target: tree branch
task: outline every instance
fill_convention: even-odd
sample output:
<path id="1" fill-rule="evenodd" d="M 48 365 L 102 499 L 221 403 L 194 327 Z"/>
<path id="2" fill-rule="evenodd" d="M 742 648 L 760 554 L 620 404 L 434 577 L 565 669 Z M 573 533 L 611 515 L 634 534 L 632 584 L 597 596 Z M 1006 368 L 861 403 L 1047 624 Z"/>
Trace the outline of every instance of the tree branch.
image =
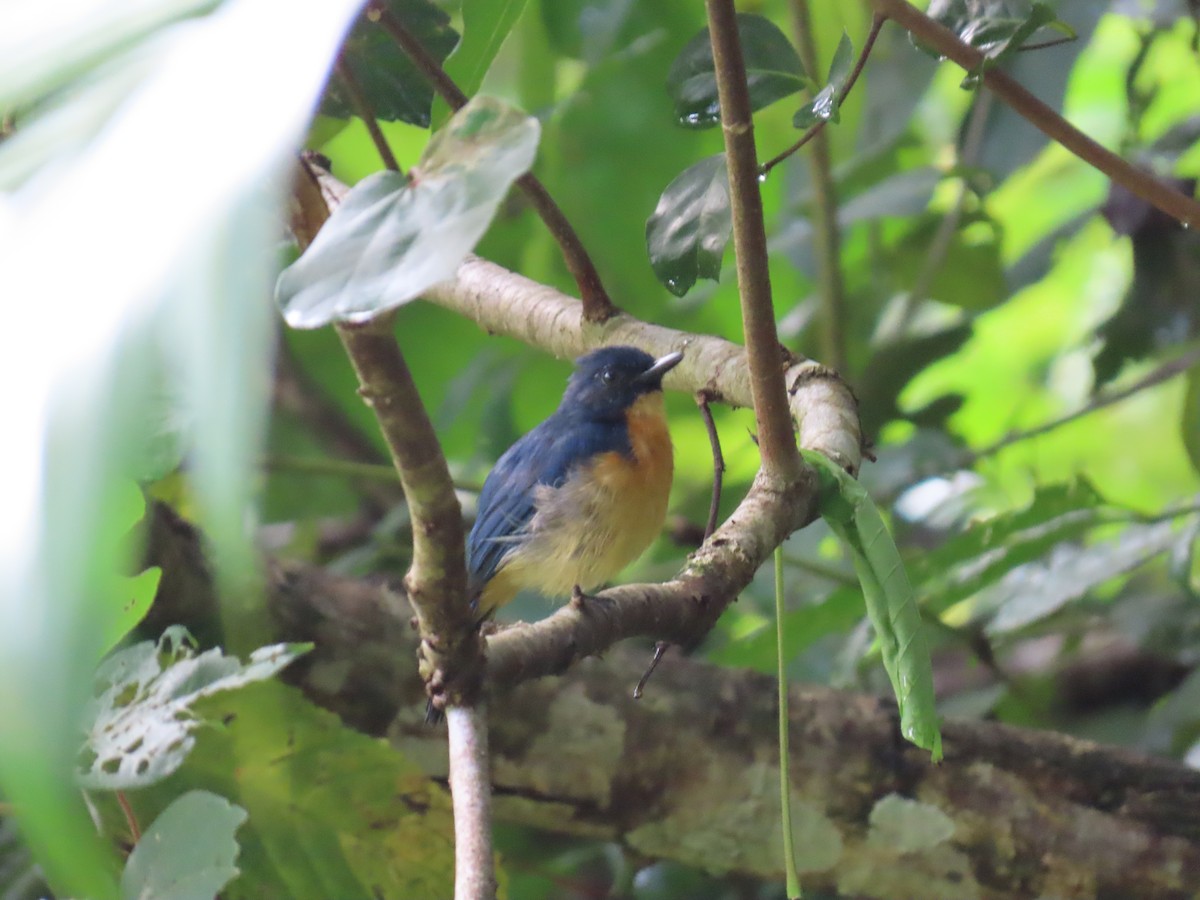
<path id="1" fill-rule="evenodd" d="M 806 685 L 791 688 L 790 742 L 806 749 L 790 762 L 804 883 L 811 890 L 887 900 L 904 897 L 996 900 L 1115 897 L 1170 900 L 1200 894 L 1200 773 L 1175 764 L 1054 734 L 971 720 L 949 720 L 942 726 L 946 758 L 938 765 L 901 739 L 891 701 Z M 560 679 L 533 682 L 491 700 L 496 816 L 564 833 L 620 841 L 639 856 L 779 879 L 775 701 L 772 678 L 668 656 L 659 670 L 652 702 L 631 700 L 626 685 L 640 664 L 640 649 L 586 662 Z M 284 672 L 312 698 L 367 734 L 384 735 L 411 760 L 438 760 L 441 738 L 423 725 L 423 689 L 406 660 L 417 639 L 406 625 L 410 611 L 403 596 L 371 583 L 334 575 L 305 563 L 270 563 L 268 606 L 281 640 L 315 641 L 316 648 Z M 150 511 L 152 564 L 164 565 L 164 579 L 152 613 L 157 619 L 191 624 L 215 616 L 216 602 L 196 531 L 157 504 Z"/>
<path id="2" fill-rule="evenodd" d="M 1019 114 L 1053 140 L 1139 197 L 1189 227 L 1200 227 L 1200 203 L 1175 190 L 1166 183 L 1136 168 L 1071 125 L 1057 112 L 1038 99 L 1006 73 L 998 68 L 990 67 L 984 70 L 983 83 Z M 871 0 L 877 11 L 895 21 L 925 45 L 969 71 L 977 71 L 984 63 L 984 57 L 979 51 L 963 42 L 951 31 L 918 10 L 905 0 Z"/>
<path id="3" fill-rule="evenodd" d="M 595 266 L 570 222 L 541 182 L 531 173 L 526 173 L 516 181 L 559 245 L 565 262 L 580 291 L 585 317 L 589 322 L 602 323 L 618 312 L 605 289 Z M 373 4 L 368 9 L 368 16 L 379 22 L 428 79 L 436 91 L 452 109 L 457 110 L 467 103 L 468 98 L 400 20 L 381 5 Z"/>
<path id="4" fill-rule="evenodd" d="M 750 98 L 733 0 L 705 0 L 728 172 L 736 265 L 746 349 L 763 471 L 768 477 L 790 482 L 798 479 L 807 471 L 798 453 L 788 413 L 770 285 L 766 239 Z"/>

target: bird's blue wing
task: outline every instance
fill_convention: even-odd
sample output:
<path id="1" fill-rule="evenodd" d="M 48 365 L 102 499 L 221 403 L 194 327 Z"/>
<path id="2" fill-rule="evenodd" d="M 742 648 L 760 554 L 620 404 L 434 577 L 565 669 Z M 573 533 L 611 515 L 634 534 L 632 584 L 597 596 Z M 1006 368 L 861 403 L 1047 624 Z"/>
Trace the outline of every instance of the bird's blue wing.
<path id="1" fill-rule="evenodd" d="M 486 480 L 480 495 L 477 518 L 467 540 L 468 573 L 471 595 L 475 596 L 494 575 L 506 554 L 523 540 L 535 511 L 537 485 L 561 486 L 573 469 L 594 456 L 613 451 L 629 452 L 629 440 L 624 424 L 572 421 L 556 413 L 520 439 L 502 455 Z"/>

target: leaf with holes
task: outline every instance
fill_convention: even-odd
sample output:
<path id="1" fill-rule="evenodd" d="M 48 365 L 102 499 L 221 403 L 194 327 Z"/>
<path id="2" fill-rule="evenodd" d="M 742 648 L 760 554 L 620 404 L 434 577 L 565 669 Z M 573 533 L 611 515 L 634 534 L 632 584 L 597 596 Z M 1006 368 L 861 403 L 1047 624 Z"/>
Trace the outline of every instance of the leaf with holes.
<path id="1" fill-rule="evenodd" d="M 843 33 L 830 66 L 826 83 L 816 95 L 796 112 L 793 118 L 793 126 L 798 129 L 807 129 L 821 121 L 828 121 L 836 124 L 840 118 L 840 95 L 853 66 L 854 54 L 852 44 L 847 34 Z"/>
<path id="2" fill-rule="evenodd" d="M 218 795 L 196 789 L 179 796 L 154 821 L 137 843 L 129 857 L 121 881 L 122 900 L 199 900 L 217 895 L 239 873 L 235 863 L 239 851 L 234 835 L 247 816 L 246 811 Z"/>
<path id="3" fill-rule="evenodd" d="M 147 641 L 116 653 L 101 665 L 96 674 L 98 693 L 87 709 L 87 737 L 77 764 L 77 780 L 81 787 L 114 790 L 143 787 L 171 775 L 183 761 L 195 742 L 191 733 L 201 722 L 190 713 L 191 704 L 199 698 L 271 677 L 309 648 L 306 644 L 281 644 L 255 649 L 246 665 L 215 648 L 196 655 L 186 630 L 174 626 L 157 642 Z"/>
<path id="4" fill-rule="evenodd" d="M 808 80 L 798 55 L 784 34 L 770 21 L 760 15 L 738 14 L 737 19 L 740 42 L 742 47 L 752 110 L 759 110 L 802 89 Z M 676 116 L 681 125 L 694 128 L 712 127 L 720 122 L 720 109 L 709 33 L 707 28 L 702 30 L 687 43 L 672 63 L 667 80 L 667 90 L 674 103 Z"/>
<path id="5" fill-rule="evenodd" d="M 449 25 L 449 15 L 427 0 L 388 0 L 371 4 L 349 33 L 319 108 L 321 114 L 341 119 L 360 115 L 360 103 L 368 107 L 375 118 L 388 121 L 400 120 L 423 128 L 430 126 L 433 91 L 428 79 L 391 37 L 380 20 L 380 11 L 401 23 L 436 61 L 442 62 L 457 44 L 459 36 Z"/>
<path id="6" fill-rule="evenodd" d="M 281 273 L 276 286 L 276 298 L 290 327 L 316 328 L 334 321 L 361 322 L 413 300 L 432 285 L 452 277 L 463 259 L 483 235 L 513 182 L 527 171 L 533 162 L 541 129 L 537 120 L 495 98 L 477 97 L 460 109 L 429 143 L 409 178 L 395 172 L 379 172 L 361 181 L 346 196 L 299 259 Z"/>
<path id="7" fill-rule="evenodd" d="M 655 211 L 647 220 L 646 235 L 647 250 L 653 270 L 661 283 L 677 296 L 685 295 L 700 277 L 718 280 L 723 255 L 732 232 L 732 223 L 727 171 L 723 154 L 718 154 L 693 165 L 671 182 L 661 195 Z"/>

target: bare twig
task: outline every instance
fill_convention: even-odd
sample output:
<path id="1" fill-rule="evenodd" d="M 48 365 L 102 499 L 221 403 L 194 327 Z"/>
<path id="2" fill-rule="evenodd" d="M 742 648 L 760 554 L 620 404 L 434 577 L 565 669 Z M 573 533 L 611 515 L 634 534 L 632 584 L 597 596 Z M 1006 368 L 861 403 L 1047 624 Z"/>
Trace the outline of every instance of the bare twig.
<path id="1" fill-rule="evenodd" d="M 843 103 L 859 77 L 872 50 L 887 15 L 878 11 L 873 18 L 866 39 L 853 68 L 837 97 L 837 104 Z M 825 128 L 828 120 L 822 120 L 810 127 L 797 142 L 764 164 L 760 171 L 765 177 L 773 168 L 803 147 Z"/>
<path id="2" fill-rule="evenodd" d="M 821 128 L 814 133 L 809 161 L 810 181 L 814 204 L 814 247 L 817 261 L 821 318 L 821 353 L 826 364 L 843 373 L 847 371 L 845 336 L 845 307 L 844 287 L 840 265 L 840 232 L 837 219 L 838 204 L 836 186 L 832 173 L 828 132 Z M 797 45 L 806 70 L 811 73 L 817 72 L 818 56 L 814 38 L 808 0 L 790 0 Z M 811 91 L 804 94 L 811 100 Z"/>
<path id="3" fill-rule="evenodd" d="M 799 456 L 789 416 L 771 294 L 766 239 L 749 92 L 733 0 L 705 0 L 719 100 L 728 174 L 738 281 L 745 338 L 763 470 L 768 477 L 791 482 L 800 478 L 807 468 Z"/>
<path id="4" fill-rule="evenodd" d="M 378 124 L 377 119 L 367 97 L 350 68 L 340 57 L 336 64 L 336 71 L 342 80 L 353 107 L 365 126 L 385 167 L 393 171 L 399 171 L 399 165 Z"/>
<path id="5" fill-rule="evenodd" d="M 140 841 L 141 837 L 141 831 L 135 814 L 124 791 L 116 790 L 115 796 L 124 816 L 134 844 Z"/>
<path id="6" fill-rule="evenodd" d="M 542 184 L 532 173 L 527 173 L 516 181 L 559 245 L 566 264 L 577 284 L 584 307 L 585 318 L 590 322 L 601 323 L 616 314 L 617 310 L 607 293 L 592 261 L 573 226 Z M 381 5 L 373 3 L 367 10 L 368 17 L 380 23 L 429 80 L 435 90 L 453 110 L 459 110 L 469 99 L 400 20 Z"/>
<path id="7" fill-rule="evenodd" d="M 990 66 L 983 71 L 983 83 L 1019 114 L 1053 140 L 1137 196 L 1189 227 L 1200 227 L 1200 203 L 1174 189 L 1163 181 L 1133 166 L 1071 125 L 1057 112 L 1037 98 L 1005 72 Z M 985 64 L 982 53 L 962 41 L 952 32 L 904 0 L 872 0 L 877 13 L 891 18 L 925 45 L 971 72 L 979 70 Z"/>
<path id="8" fill-rule="evenodd" d="M 709 512 L 704 531 L 704 542 L 709 539 L 716 527 L 722 490 L 725 466 L 719 438 L 710 408 L 710 395 L 704 391 L 699 391 L 694 395 L 703 419 L 710 442 L 713 458 L 713 486 Z"/>
<path id="9" fill-rule="evenodd" d="M 495 900 L 497 888 L 494 869 L 491 835 L 491 780 L 489 764 L 486 706 L 482 702 L 470 708 L 450 707 L 446 713 L 450 749 L 449 760 L 449 781 L 451 789 L 455 830 L 455 900 Z"/>

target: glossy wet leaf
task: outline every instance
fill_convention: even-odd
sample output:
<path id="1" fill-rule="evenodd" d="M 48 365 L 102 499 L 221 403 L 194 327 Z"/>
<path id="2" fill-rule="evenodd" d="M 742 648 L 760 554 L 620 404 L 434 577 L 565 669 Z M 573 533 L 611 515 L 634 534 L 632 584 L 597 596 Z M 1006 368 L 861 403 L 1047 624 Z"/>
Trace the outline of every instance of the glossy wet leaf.
<path id="1" fill-rule="evenodd" d="M 205 791 L 189 791 L 178 798 L 159 815 L 141 837 L 128 858 L 121 882 L 122 900 L 210 900 L 238 875 L 236 831 L 247 818 L 246 810 L 215 794 Z"/>
<path id="2" fill-rule="evenodd" d="M 854 63 L 854 55 L 853 46 L 848 36 L 843 32 L 830 67 L 825 84 L 810 101 L 800 108 L 793 117 L 793 126 L 799 129 L 806 129 L 821 121 L 827 121 L 835 123 L 839 122 L 840 96 Z"/>
<path id="3" fill-rule="evenodd" d="M 408 178 L 390 170 L 367 177 L 349 192 L 301 257 L 279 275 L 275 295 L 289 325 L 296 328 L 315 328 L 334 321 L 361 322 L 413 300 L 432 285 L 451 277 L 487 228 L 514 180 L 529 170 L 535 155 L 540 129 L 537 120 L 494 98 L 476 97 L 455 114 L 433 138 Z"/>
<path id="4" fill-rule="evenodd" d="M 334 70 L 319 108 L 321 114 L 342 119 L 361 114 L 346 76 L 347 71 L 375 118 L 387 121 L 399 120 L 422 127 L 429 127 L 433 92 L 429 82 L 378 21 L 378 14 L 368 10 L 360 16 L 347 38 L 341 54 L 339 68 Z M 449 15 L 427 0 L 386 0 L 380 4 L 417 39 L 425 50 L 439 62 L 443 62 L 458 42 L 459 36 L 449 25 Z"/>
<path id="5" fill-rule="evenodd" d="M 445 61 L 443 68 L 468 98 L 474 96 L 479 89 L 489 68 L 526 7 L 527 0 L 464 0 L 462 7 L 463 31 L 461 40 Z M 435 130 L 441 127 L 450 115 L 450 109 L 442 98 L 436 97 L 433 104 L 432 125 Z"/>
<path id="6" fill-rule="evenodd" d="M 768 19 L 758 15 L 742 13 L 737 16 L 740 41 L 742 46 L 752 110 L 759 110 L 801 89 L 808 81 L 798 54 L 782 31 Z M 667 90 L 674 104 L 677 118 L 681 125 L 696 128 L 708 128 L 720 123 L 720 111 L 709 32 L 707 28 L 702 30 L 687 43 L 673 62 L 667 77 Z"/>
<path id="7" fill-rule="evenodd" d="M 143 787 L 166 777 L 178 768 L 194 745 L 193 731 L 201 723 L 189 710 L 197 699 L 272 676 L 306 650 L 306 644 L 279 644 L 255 650 L 245 664 L 215 648 L 196 655 L 183 629 L 169 629 L 159 642 L 147 641 L 116 653 L 103 663 L 96 673 L 97 695 L 87 711 L 87 739 L 78 763 L 77 780 L 81 787 L 114 790 Z"/>
<path id="8" fill-rule="evenodd" d="M 1053 7 L 1046 3 L 1026 0 L 933 0 L 927 13 L 938 22 L 951 30 L 963 41 L 979 50 L 985 57 L 984 65 L 990 65 L 1015 53 L 1034 33 L 1043 28 L 1050 28 L 1062 36 L 1074 38 L 1075 33 L 1071 26 L 1059 19 Z M 963 88 L 974 87 L 980 72 L 971 72 L 963 81 Z"/>
<path id="9" fill-rule="evenodd" d="M 848 547 L 880 649 L 882 659 L 898 703 L 902 736 L 929 752 L 935 762 L 942 758 L 941 736 L 934 698 L 931 660 L 913 590 L 896 547 L 879 512 L 866 490 L 849 474 L 820 453 L 805 451 L 804 458 L 816 469 L 821 485 L 820 515 Z"/>
<path id="10" fill-rule="evenodd" d="M 717 154 L 689 167 L 665 189 L 654 212 L 646 222 L 646 243 L 651 265 L 660 282 L 678 297 L 686 294 L 699 278 L 718 280 L 724 251 L 731 235 L 732 225 L 727 171 L 723 154 Z"/>

